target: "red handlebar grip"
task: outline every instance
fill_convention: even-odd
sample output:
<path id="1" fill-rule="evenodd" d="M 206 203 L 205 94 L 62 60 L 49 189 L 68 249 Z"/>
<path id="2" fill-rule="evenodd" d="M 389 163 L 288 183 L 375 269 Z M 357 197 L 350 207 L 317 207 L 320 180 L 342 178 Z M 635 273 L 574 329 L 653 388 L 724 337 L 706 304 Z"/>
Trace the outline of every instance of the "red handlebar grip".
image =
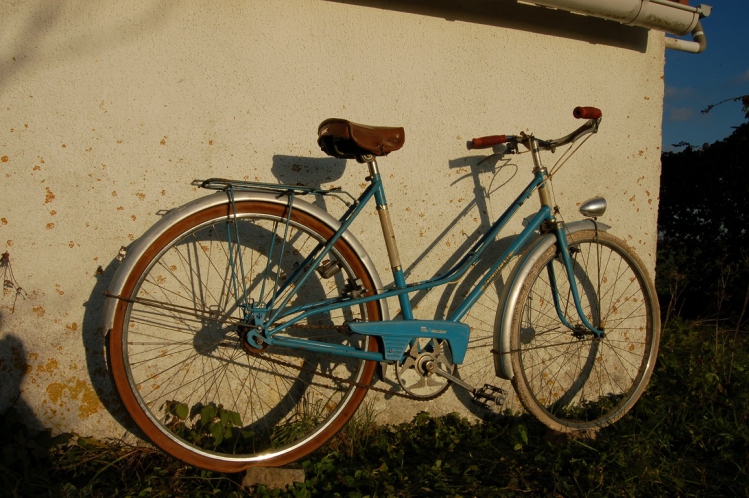
<path id="1" fill-rule="evenodd" d="M 593 107 L 576 107 L 573 111 L 573 116 L 577 119 L 597 119 L 602 117 L 602 113 L 600 109 Z"/>
<path id="2" fill-rule="evenodd" d="M 488 136 L 477 138 L 472 139 L 472 148 L 477 149 L 488 148 L 499 144 L 506 143 L 507 139 L 507 135 L 496 135 L 492 136 Z"/>

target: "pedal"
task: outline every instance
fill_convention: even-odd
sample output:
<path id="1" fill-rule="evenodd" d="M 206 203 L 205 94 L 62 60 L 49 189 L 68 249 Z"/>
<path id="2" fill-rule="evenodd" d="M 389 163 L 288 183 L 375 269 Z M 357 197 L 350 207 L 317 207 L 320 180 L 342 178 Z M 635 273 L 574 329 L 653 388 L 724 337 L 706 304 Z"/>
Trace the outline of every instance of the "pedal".
<path id="1" fill-rule="evenodd" d="M 507 391 L 501 388 L 487 384 L 484 385 L 484 386 L 476 390 L 473 394 L 473 403 L 488 410 L 498 409 L 500 407 L 504 405 L 505 398 L 507 394 Z"/>

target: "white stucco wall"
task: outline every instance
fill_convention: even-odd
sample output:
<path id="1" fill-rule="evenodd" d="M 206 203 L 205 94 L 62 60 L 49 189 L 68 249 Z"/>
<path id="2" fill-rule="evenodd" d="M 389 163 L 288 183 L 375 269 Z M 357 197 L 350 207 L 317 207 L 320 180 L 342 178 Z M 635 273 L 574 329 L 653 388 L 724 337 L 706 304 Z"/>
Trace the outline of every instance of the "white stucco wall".
<path id="1" fill-rule="evenodd" d="M 100 436 L 123 435 L 123 413 L 107 376 L 101 327 L 102 294 L 112 276 L 118 249 L 134 240 L 166 210 L 203 195 L 189 181 L 210 176 L 342 186 L 357 194 L 366 170 L 351 160 L 343 173 L 334 171 L 315 143 L 317 126 L 326 117 L 342 117 L 367 124 L 405 126 L 405 148 L 380 161 L 404 267 L 414 281 L 428 278 L 489 217 L 498 215 L 530 177 L 531 157 L 523 154 L 472 174 L 483 152 L 466 150 L 466 141 L 475 136 L 526 131 L 547 139 L 563 135 L 579 125 L 570 114 L 575 105 L 595 105 L 604 110 L 603 126 L 564 168 L 555 181 L 556 201 L 567 221 L 577 219 L 576 204 L 599 193 L 609 199 L 605 221 L 652 265 L 655 253 L 664 57 L 663 34 L 505 1 L 474 2 L 470 8 L 453 9 L 448 2 L 371 2 L 374 6 L 316 0 L 224 2 L 38 1 L 3 3 L 0 36 L 0 252 L 9 252 L 14 277 L 27 294 L 23 299 L 7 288 L 0 300 L 0 410 L 15 402 L 35 424 Z M 473 409 L 451 392 L 430 403 L 410 403 L 373 396 L 383 419 L 408 419 L 418 411 L 468 413 Z M 374 212 L 353 229 L 378 264 L 383 280 L 391 279 Z M 444 312 L 434 307 L 453 298 L 439 290 L 419 298 L 418 318 L 431 318 Z M 495 311 L 487 310 L 469 321 L 473 327 L 490 327 Z M 475 179 L 492 195 L 473 206 Z M 509 230 L 519 232 L 519 219 Z"/>

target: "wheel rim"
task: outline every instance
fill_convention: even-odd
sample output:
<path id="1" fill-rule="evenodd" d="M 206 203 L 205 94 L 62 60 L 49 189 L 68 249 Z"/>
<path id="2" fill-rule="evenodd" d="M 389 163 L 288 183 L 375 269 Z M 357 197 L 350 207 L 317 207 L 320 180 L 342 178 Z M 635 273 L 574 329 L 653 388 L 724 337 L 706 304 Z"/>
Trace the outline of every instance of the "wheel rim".
<path id="1" fill-rule="evenodd" d="M 578 430 L 591 429 L 612 423 L 623 415 L 639 397 L 651 374 L 657 348 L 656 313 L 651 286 L 639 270 L 642 266 L 633 255 L 611 243 L 606 236 L 575 242 L 575 275 L 585 315 L 593 325 L 604 329 L 605 336 L 599 339 L 588 333 L 575 333 L 560 323 L 550 290 L 547 264 L 538 269 L 538 277 L 523 295 L 520 327 L 515 336 L 512 347 L 516 352 L 517 365 L 515 385 L 523 392 L 524 404 L 557 430 Z M 549 252 L 560 292 L 560 307 L 570 324 L 579 324 L 580 320 L 569 291 L 569 283 L 559 258 L 554 256 L 552 247 Z"/>
<path id="2" fill-rule="evenodd" d="M 231 304 L 233 289 L 226 284 L 227 267 L 215 262 L 217 254 L 227 260 L 228 251 L 219 251 L 226 238 L 214 226 L 216 218 L 210 217 L 153 257 L 132 289 L 132 296 L 183 305 L 176 296 L 187 293 L 197 309 L 210 310 L 197 317 L 163 310 L 138 302 L 128 304 L 123 314 L 119 355 L 123 359 L 120 368 L 113 367 L 118 388 L 137 423 L 156 444 L 189 463 L 217 470 L 242 468 L 254 464 L 277 465 L 298 459 L 330 438 L 354 412 L 367 390 L 355 384 L 368 385 L 375 366 L 370 362 L 335 359 L 278 348 L 255 354 L 247 353 L 234 326 L 242 313 Z M 351 319 L 379 319 L 378 307 L 370 305 L 331 315 L 311 317 L 289 331 L 293 336 L 355 344 L 376 350 L 375 342 L 360 336 L 345 338 L 332 326 Z M 304 290 L 317 299 L 336 294 L 343 274 L 363 276 L 367 285 L 368 277 L 358 261 L 349 265 L 341 253 L 351 250 L 341 242 L 332 255 L 342 263 L 341 276 L 305 284 Z M 303 253 L 316 245 L 320 233 L 304 231 L 297 221 L 291 227 L 293 243 L 284 250 L 288 259 L 275 269 L 269 280 L 286 271 L 289 275 Z M 264 237 L 268 243 L 274 236 L 272 228 L 284 213 L 271 212 L 252 217 L 243 213 L 238 221 L 256 240 Z M 257 276 L 266 256 L 261 251 L 245 255 L 245 278 L 252 289 L 258 288 Z M 225 211 L 218 219 L 224 224 L 226 217 Z M 347 383 L 329 377 L 347 378 Z"/>

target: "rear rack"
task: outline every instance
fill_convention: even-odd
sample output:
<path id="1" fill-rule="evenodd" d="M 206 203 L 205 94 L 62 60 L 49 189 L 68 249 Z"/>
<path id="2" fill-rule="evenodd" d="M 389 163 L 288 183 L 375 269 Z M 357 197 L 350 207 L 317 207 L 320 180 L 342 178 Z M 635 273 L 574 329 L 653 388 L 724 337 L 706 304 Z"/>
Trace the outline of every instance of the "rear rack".
<path id="1" fill-rule="evenodd" d="M 301 185 L 279 184 L 225 179 L 221 178 L 210 178 L 205 180 L 200 180 L 196 179 L 191 182 L 191 185 L 206 189 L 221 191 L 253 191 L 274 192 L 280 195 L 304 195 L 331 196 L 337 198 L 347 206 L 356 203 L 356 199 L 347 191 L 343 191 L 339 186 L 331 189 L 320 189 Z M 347 196 L 351 201 L 345 200 Z"/>

